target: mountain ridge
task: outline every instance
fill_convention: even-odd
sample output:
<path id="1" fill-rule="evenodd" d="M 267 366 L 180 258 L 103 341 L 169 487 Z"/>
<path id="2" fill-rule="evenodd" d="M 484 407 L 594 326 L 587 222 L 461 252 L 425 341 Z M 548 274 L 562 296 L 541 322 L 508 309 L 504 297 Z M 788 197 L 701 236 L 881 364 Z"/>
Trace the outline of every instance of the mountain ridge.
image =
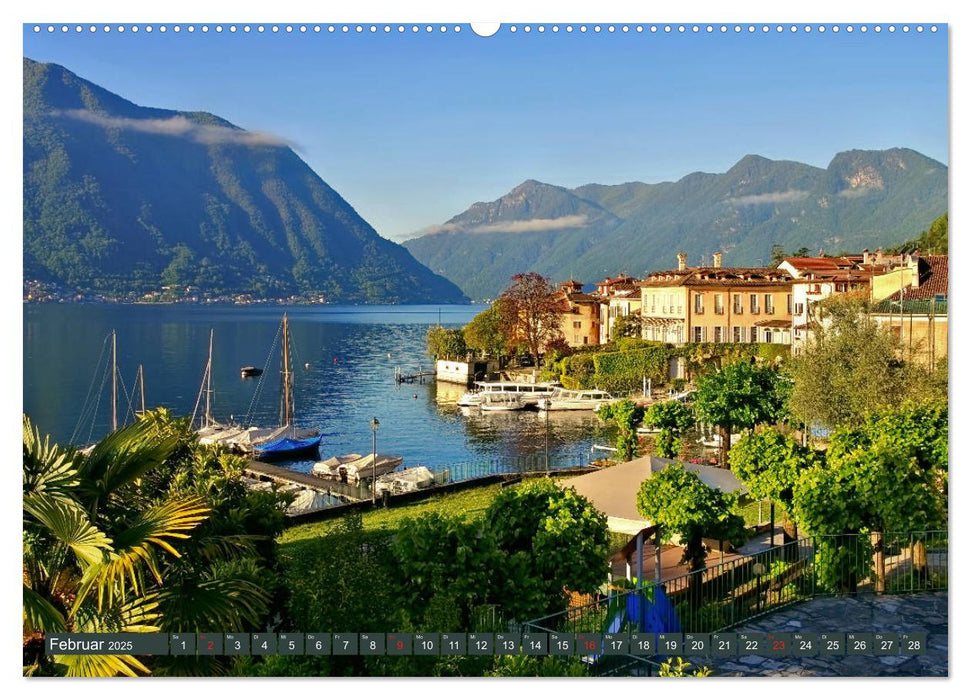
<path id="1" fill-rule="evenodd" d="M 242 129 L 217 115 L 139 106 L 55 64 L 43 64 L 24 57 L 24 275 L 83 290 L 147 292 L 160 288 L 198 288 L 208 292 L 274 297 L 301 295 L 353 303 L 467 302 L 457 286 L 431 272 L 403 247 L 381 236 L 279 137 Z"/>
<path id="2" fill-rule="evenodd" d="M 462 227 L 471 208 L 449 219 L 447 230 L 435 230 L 403 242 L 419 261 L 456 282 L 468 296 L 477 299 L 494 298 L 505 287 L 511 274 L 531 269 L 551 277 L 573 276 L 590 283 L 622 270 L 637 275 L 670 267 L 675 252 L 686 250 L 693 265 L 721 250 L 727 264 L 751 265 L 766 261 L 774 244 L 790 250 L 806 247 L 834 252 L 894 244 L 913 238 L 947 208 L 947 166 L 911 149 L 895 148 L 880 150 L 857 149 L 836 153 L 825 169 L 791 160 L 775 160 L 748 153 L 724 173 L 692 172 L 677 180 L 653 183 L 635 181 L 614 185 L 591 183 L 564 191 L 601 208 L 612 216 L 559 230 L 505 234 L 498 228 L 481 230 L 499 222 L 481 218 L 476 224 L 480 230 L 474 234 Z M 521 205 L 519 218 L 506 217 L 504 225 L 528 228 L 525 213 L 531 210 L 528 202 Z M 530 197 L 530 186 L 559 187 L 529 179 L 513 190 Z M 553 220 L 570 212 L 546 207 L 543 216 Z M 478 203 L 481 212 L 510 196 L 512 192 L 493 202 Z"/>

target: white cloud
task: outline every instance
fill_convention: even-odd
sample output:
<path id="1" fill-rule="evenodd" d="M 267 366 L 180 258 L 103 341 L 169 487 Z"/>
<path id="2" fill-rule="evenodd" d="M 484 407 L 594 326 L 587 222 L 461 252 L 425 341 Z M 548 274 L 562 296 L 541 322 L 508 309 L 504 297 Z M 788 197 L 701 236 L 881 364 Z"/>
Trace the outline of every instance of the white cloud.
<path id="1" fill-rule="evenodd" d="M 452 223 L 429 227 L 409 236 L 411 238 L 442 233 L 519 233 L 537 232 L 570 228 L 578 228 L 587 224 L 587 215 L 568 215 L 561 217 L 544 219 L 540 218 L 525 220 L 504 221 L 468 226 Z"/>
<path id="2" fill-rule="evenodd" d="M 801 190 L 791 190 L 793 189 L 781 192 L 772 192 L 768 193 L 729 198 L 725 199 L 726 204 L 738 206 L 785 203 L 798 201 L 808 197 L 809 192 Z"/>
<path id="3" fill-rule="evenodd" d="M 199 124 L 179 115 L 165 119 L 137 119 L 104 115 L 83 109 L 74 110 L 56 110 L 51 113 L 55 116 L 63 116 L 107 128 L 120 129 L 189 139 L 203 145 L 234 144 L 249 146 L 291 147 L 290 143 L 276 136 L 263 132 L 246 130 L 223 126 Z"/>

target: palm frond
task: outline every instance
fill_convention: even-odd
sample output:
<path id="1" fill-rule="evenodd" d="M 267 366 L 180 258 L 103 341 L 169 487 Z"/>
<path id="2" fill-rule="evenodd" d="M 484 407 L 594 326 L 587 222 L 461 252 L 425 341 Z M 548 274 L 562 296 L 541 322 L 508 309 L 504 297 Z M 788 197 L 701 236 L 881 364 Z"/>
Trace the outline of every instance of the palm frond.
<path id="1" fill-rule="evenodd" d="M 181 556 L 170 543 L 170 539 L 185 539 L 189 537 L 186 532 L 196 527 L 208 516 L 209 510 L 198 497 L 192 499 L 167 501 L 146 510 L 132 526 L 116 535 L 114 542 L 114 549 L 105 560 L 93 563 L 86 569 L 80 585 L 76 605 L 80 605 L 93 591 L 97 591 L 99 609 L 113 605 L 116 597 L 125 602 L 131 594 L 137 595 L 145 591 L 146 572 L 159 584 L 162 578 L 158 565 L 156 548 L 160 548 L 176 557 Z"/>
<path id="2" fill-rule="evenodd" d="M 158 467 L 179 447 L 181 438 L 178 431 L 154 420 L 141 420 L 109 435 L 96 444 L 89 454 L 77 459 L 77 469 L 83 493 L 95 503 L 107 497 L 120 487 L 137 479 L 148 471 Z"/>
<path id="3" fill-rule="evenodd" d="M 271 598 L 264 589 L 251 581 L 236 577 L 217 577 L 196 584 L 180 586 L 176 589 L 162 591 L 159 596 L 160 609 L 166 627 L 173 630 L 243 629 L 246 624 L 254 625 L 259 623 L 268 610 Z"/>
<path id="4" fill-rule="evenodd" d="M 85 511 L 75 502 L 52 497 L 42 494 L 34 494 L 23 499 L 23 510 L 45 528 L 54 538 L 68 547 L 81 562 L 88 565 L 103 561 L 106 554 L 112 551 L 112 540 L 92 523 Z"/>
<path id="5" fill-rule="evenodd" d="M 70 488 L 78 485 L 78 479 L 74 464 L 76 453 L 72 450 L 65 450 L 50 442 L 49 435 L 42 438 L 39 431 L 31 422 L 28 416 L 23 415 L 23 488 L 24 496 L 43 493 L 55 498 L 70 498 Z"/>
<path id="6" fill-rule="evenodd" d="M 29 587 L 23 586 L 23 614 L 24 630 L 27 634 L 35 632 L 63 632 L 68 629 L 63 615 L 51 602 Z"/>
<path id="7" fill-rule="evenodd" d="M 126 655 L 54 655 L 54 661 L 65 668 L 65 675 L 69 677 L 109 677 L 122 676 L 135 677 L 141 674 L 149 675 L 151 671 L 134 656 Z"/>

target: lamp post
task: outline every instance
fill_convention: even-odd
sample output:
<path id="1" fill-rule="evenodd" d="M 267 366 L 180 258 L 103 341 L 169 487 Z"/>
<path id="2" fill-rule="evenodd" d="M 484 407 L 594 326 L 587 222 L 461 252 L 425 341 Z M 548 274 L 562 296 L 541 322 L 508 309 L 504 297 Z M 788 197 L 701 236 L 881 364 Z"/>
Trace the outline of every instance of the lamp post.
<path id="1" fill-rule="evenodd" d="M 374 416 L 370 422 L 370 426 L 372 431 L 372 480 L 371 484 L 372 496 L 372 506 L 376 505 L 376 482 L 375 478 L 376 472 L 376 433 L 380 424 L 377 418 Z"/>
<path id="2" fill-rule="evenodd" d="M 549 412 L 550 406 L 546 406 L 548 410 L 544 411 L 545 415 L 545 461 L 546 475 L 548 478 L 550 474 L 549 451 Z"/>

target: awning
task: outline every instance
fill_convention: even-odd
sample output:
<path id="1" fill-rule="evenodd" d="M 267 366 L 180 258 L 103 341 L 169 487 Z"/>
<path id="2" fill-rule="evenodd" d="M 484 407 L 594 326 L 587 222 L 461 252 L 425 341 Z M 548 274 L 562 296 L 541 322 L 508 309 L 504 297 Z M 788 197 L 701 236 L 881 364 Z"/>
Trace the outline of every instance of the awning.
<path id="1" fill-rule="evenodd" d="M 786 320 L 778 319 L 771 320 L 764 320 L 755 323 L 755 326 L 764 328 L 791 329 L 791 322 Z"/>

